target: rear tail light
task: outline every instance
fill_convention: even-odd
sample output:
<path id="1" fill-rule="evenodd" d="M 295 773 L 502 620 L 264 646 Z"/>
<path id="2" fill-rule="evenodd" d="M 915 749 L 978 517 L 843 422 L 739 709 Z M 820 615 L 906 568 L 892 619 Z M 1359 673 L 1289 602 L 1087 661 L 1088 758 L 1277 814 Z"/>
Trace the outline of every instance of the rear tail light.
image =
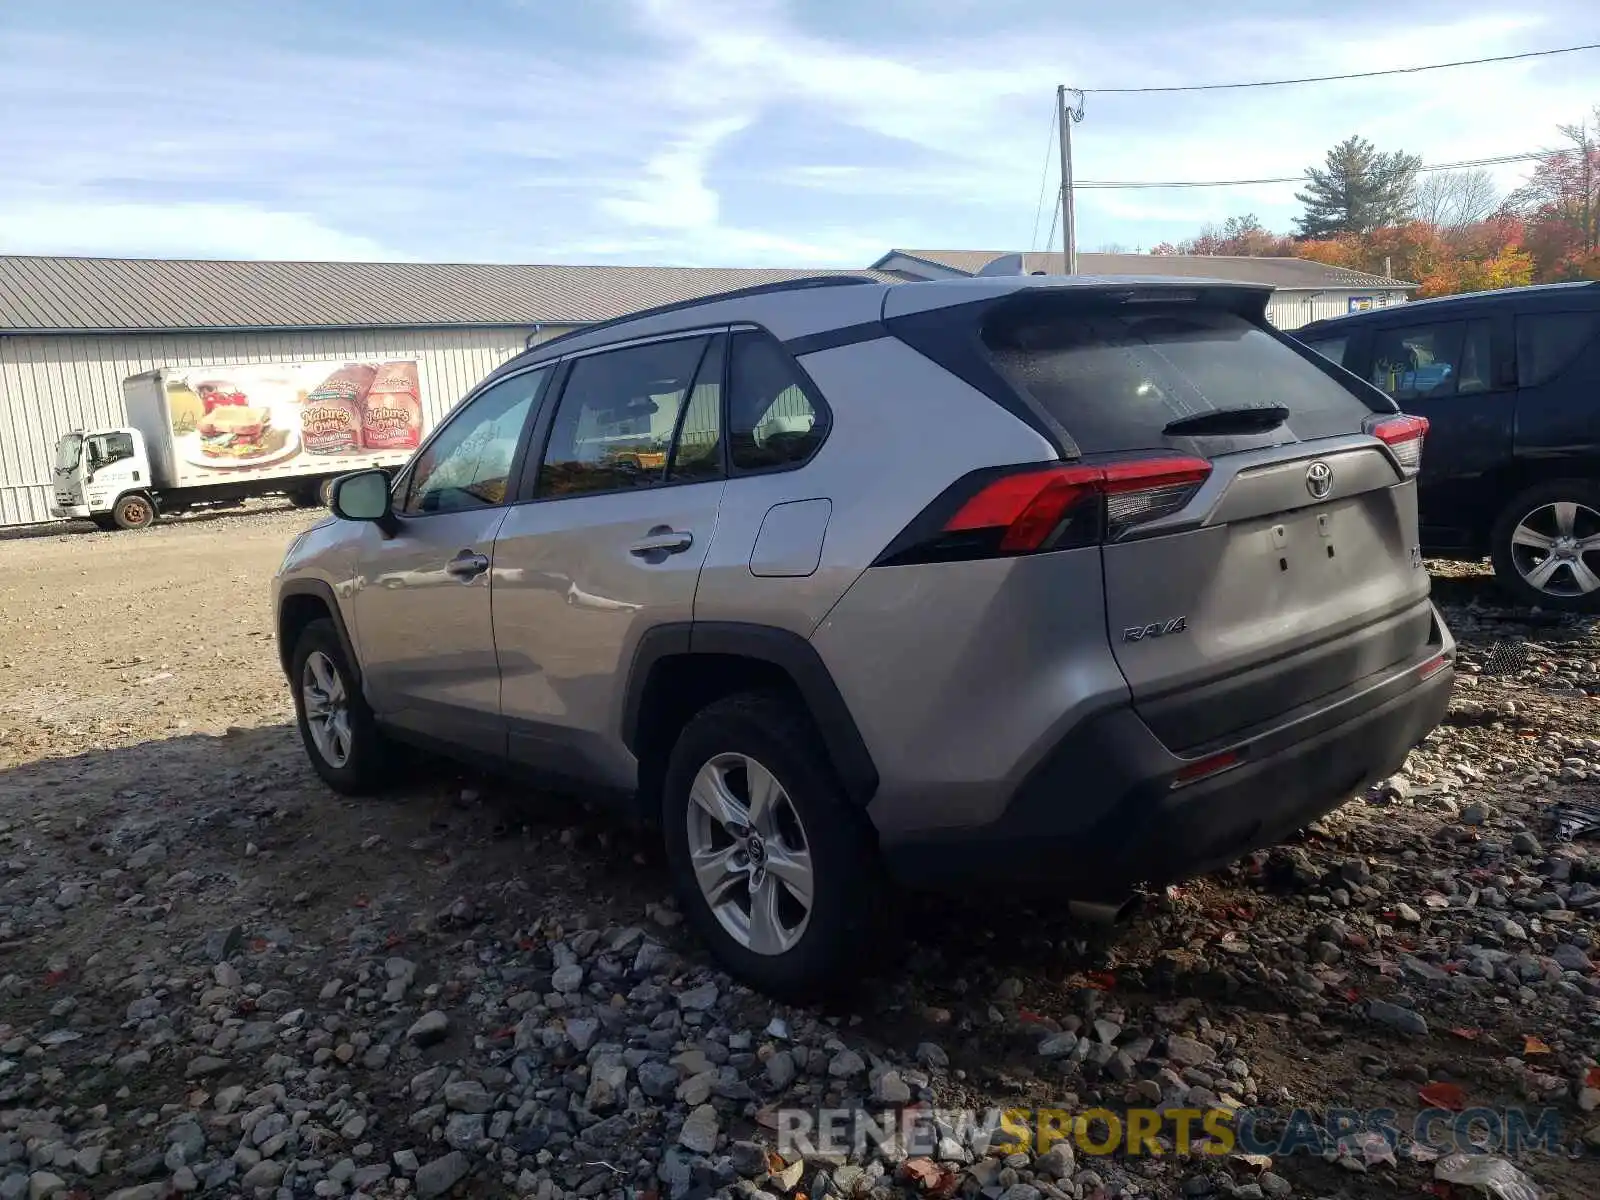
<path id="1" fill-rule="evenodd" d="M 1211 464 L 1197 457 L 1162 456 L 1108 463 L 1034 466 L 977 472 L 959 481 L 932 503 L 887 548 L 874 565 L 892 565 L 1020 555 L 1116 540 L 1136 527 L 1178 511 L 1187 505 L 1211 471 Z"/>
<path id="2" fill-rule="evenodd" d="M 1424 439 L 1430 423 L 1426 418 L 1410 415 L 1398 415 L 1369 421 L 1367 431 L 1389 446 L 1402 467 L 1408 475 L 1415 475 L 1420 469 Z"/>

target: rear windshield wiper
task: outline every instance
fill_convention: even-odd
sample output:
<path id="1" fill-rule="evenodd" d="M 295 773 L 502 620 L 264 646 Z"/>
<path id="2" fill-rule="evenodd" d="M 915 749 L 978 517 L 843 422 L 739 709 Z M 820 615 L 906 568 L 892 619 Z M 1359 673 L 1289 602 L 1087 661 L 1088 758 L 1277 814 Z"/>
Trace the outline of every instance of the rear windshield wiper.
<path id="1" fill-rule="evenodd" d="M 1284 424 L 1290 416 L 1290 411 L 1282 406 L 1250 406 L 1228 409 L 1219 409 L 1177 418 L 1166 425 L 1162 432 L 1167 435 L 1237 435 L 1268 432 Z"/>

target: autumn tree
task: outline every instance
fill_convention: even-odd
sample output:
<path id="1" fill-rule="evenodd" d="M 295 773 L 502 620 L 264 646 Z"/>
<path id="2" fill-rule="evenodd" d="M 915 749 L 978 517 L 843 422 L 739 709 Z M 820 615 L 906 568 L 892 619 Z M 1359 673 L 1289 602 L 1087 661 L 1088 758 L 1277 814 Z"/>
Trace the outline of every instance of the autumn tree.
<path id="1" fill-rule="evenodd" d="M 1333 147 L 1327 154 L 1324 168 L 1307 167 L 1307 187 L 1295 196 L 1306 208 L 1296 221 L 1301 238 L 1321 239 L 1342 234 L 1363 234 L 1384 226 L 1397 224 L 1409 215 L 1415 181 L 1421 165 L 1421 158 L 1401 151 L 1380 152 L 1364 138 L 1353 136 Z"/>
<path id="2" fill-rule="evenodd" d="M 1569 146 L 1541 157 L 1524 185 L 1507 199 L 1505 213 L 1522 218 L 1527 228 L 1527 246 L 1534 255 L 1541 279 L 1585 278 L 1586 262 L 1600 252 L 1600 109 L 1596 109 L 1592 128 L 1587 123 L 1559 127 Z"/>
<path id="3" fill-rule="evenodd" d="M 1292 253 L 1288 238 L 1267 231 L 1255 213 L 1227 217 L 1221 227 L 1211 222 L 1204 226 L 1196 236 L 1175 244 L 1167 242 L 1161 243 L 1152 248 L 1151 254 L 1163 254 L 1249 256 L 1280 256 Z"/>

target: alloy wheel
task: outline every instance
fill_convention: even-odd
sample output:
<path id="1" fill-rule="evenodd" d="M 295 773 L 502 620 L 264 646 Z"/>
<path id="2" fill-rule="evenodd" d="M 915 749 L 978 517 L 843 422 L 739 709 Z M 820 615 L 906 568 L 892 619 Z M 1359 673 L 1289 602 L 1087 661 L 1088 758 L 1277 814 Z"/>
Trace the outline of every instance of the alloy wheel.
<path id="1" fill-rule="evenodd" d="M 1580 503 L 1566 501 L 1547 504 L 1532 510 L 1519 521 L 1512 533 L 1510 550 L 1513 564 L 1524 581 L 1537 590 L 1553 597 L 1579 597 L 1600 589 L 1600 558 L 1593 558 L 1600 554 L 1600 512 Z"/>
<path id="2" fill-rule="evenodd" d="M 749 755 L 732 753 L 715 756 L 701 767 L 692 785 L 686 814 L 690 863 L 700 891 L 720 925 L 743 948 L 761 955 L 781 955 L 797 945 L 809 922 L 815 898 L 815 873 L 804 827 L 789 796 L 773 773 Z"/>
<path id="3" fill-rule="evenodd" d="M 319 754 L 330 767 L 341 768 L 348 763 L 352 747 L 352 739 L 348 699 L 342 676 L 328 655 L 319 650 L 307 655 L 302 674 L 302 696 L 306 721 L 313 742 Z"/>

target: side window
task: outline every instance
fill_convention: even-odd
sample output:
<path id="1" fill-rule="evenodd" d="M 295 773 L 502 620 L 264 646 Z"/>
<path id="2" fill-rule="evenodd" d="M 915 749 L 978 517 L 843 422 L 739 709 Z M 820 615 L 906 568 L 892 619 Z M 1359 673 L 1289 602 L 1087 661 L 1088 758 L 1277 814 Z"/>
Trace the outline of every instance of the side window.
<path id="1" fill-rule="evenodd" d="M 1487 319 L 1384 329 L 1374 335 L 1372 382 L 1398 401 L 1476 394 L 1492 390 L 1494 377 L 1492 366 L 1492 325 Z"/>
<path id="2" fill-rule="evenodd" d="M 538 481 L 538 496 L 557 497 L 648 487 L 664 482 L 668 453 L 707 341 L 705 336 L 636 346 L 575 359 L 557 408 Z"/>
<path id="3" fill-rule="evenodd" d="M 826 407 L 815 399 L 790 359 L 769 335 L 747 331 L 734 334 L 731 345 L 729 427 L 732 462 L 736 470 L 761 470 L 798 464 L 809 458 L 825 438 L 831 421 Z"/>
<path id="4" fill-rule="evenodd" d="M 723 476 L 721 425 L 721 407 L 722 385 L 727 353 L 727 336 L 719 333 L 712 340 L 704 355 L 672 449 L 667 476 L 669 481 L 680 482 L 717 479 Z"/>
<path id="5" fill-rule="evenodd" d="M 510 471 L 525 427 L 548 370 L 540 369 L 509 378 L 477 395 L 450 417 L 441 432 L 422 450 L 412 466 L 401 513 L 411 516 L 500 505 L 506 501 Z"/>
<path id="6" fill-rule="evenodd" d="M 1317 340 L 1307 340 L 1306 343 L 1310 348 L 1337 365 L 1343 366 L 1346 351 L 1349 341 L 1349 335 L 1327 338 Z"/>
<path id="7" fill-rule="evenodd" d="M 1600 313 L 1551 313 L 1518 316 L 1516 321 L 1517 369 L 1519 387 L 1531 387 L 1546 383 L 1561 373 L 1593 338 L 1600 323 Z"/>
<path id="8" fill-rule="evenodd" d="M 123 432 L 115 432 L 89 438 L 89 449 L 88 456 L 90 463 L 98 469 L 118 461 L 132 457 L 134 452 L 131 434 Z"/>

